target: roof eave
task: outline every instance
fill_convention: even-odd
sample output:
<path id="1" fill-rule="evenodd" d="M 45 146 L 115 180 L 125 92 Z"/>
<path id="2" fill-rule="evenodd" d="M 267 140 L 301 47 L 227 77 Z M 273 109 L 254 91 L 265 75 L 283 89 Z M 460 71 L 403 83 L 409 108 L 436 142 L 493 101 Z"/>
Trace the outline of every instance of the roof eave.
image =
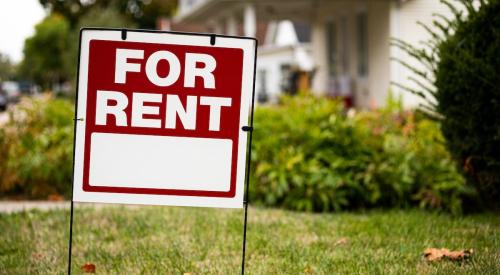
<path id="1" fill-rule="evenodd" d="M 224 3 L 224 0 L 208 0 L 210 1 L 205 1 L 194 7 L 188 12 L 183 14 L 179 14 L 174 17 L 174 22 L 179 23 L 205 23 L 208 21 L 207 14 L 215 14 L 211 11 L 221 10 L 216 8 L 218 8 L 219 4 Z M 236 4 L 226 0 L 225 5 L 226 10 L 228 6 Z"/>

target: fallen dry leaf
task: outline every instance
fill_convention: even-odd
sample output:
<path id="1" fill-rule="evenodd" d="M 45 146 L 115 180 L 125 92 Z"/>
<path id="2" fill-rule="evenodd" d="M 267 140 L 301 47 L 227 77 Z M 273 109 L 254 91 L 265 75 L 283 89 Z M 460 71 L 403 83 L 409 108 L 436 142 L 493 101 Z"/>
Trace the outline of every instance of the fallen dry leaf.
<path id="1" fill-rule="evenodd" d="M 41 253 L 33 253 L 32 256 L 34 259 L 38 260 L 44 257 L 43 256 Z"/>
<path id="2" fill-rule="evenodd" d="M 81 268 L 82 271 L 86 273 L 95 273 L 96 269 L 96 266 L 94 264 L 90 263 L 85 263 Z"/>
<path id="3" fill-rule="evenodd" d="M 449 249 L 443 248 L 439 249 L 435 248 L 428 248 L 424 250 L 424 256 L 427 261 L 436 261 L 444 259 L 448 259 L 453 261 L 457 261 L 465 259 L 471 256 L 474 250 L 470 249 L 466 250 L 450 251 Z"/>
<path id="4" fill-rule="evenodd" d="M 337 246 L 347 244 L 348 241 L 347 238 L 341 238 L 339 239 L 335 242 L 336 247 Z"/>

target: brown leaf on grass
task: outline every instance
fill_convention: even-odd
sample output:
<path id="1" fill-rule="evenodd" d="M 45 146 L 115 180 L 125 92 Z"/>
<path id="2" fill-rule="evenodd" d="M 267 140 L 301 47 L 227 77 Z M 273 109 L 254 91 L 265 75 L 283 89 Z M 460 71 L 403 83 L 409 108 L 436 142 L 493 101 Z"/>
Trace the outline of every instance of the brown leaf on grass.
<path id="1" fill-rule="evenodd" d="M 428 248 L 424 250 L 424 256 L 427 261 L 438 261 L 444 259 L 446 259 L 454 261 L 458 261 L 463 260 L 470 257 L 472 255 L 473 251 L 472 249 L 453 251 L 448 250 L 450 249 L 443 248 L 439 249 L 435 248 Z"/>
<path id="2" fill-rule="evenodd" d="M 95 273 L 96 269 L 96 268 L 95 264 L 89 263 L 85 263 L 81 268 L 81 270 L 85 273 Z"/>
<path id="3" fill-rule="evenodd" d="M 42 257 L 43 259 L 43 255 L 40 253 L 33 253 L 32 255 L 32 259 L 33 258 L 37 260 L 41 259 Z"/>
<path id="4" fill-rule="evenodd" d="M 336 246 L 340 246 L 341 245 L 347 244 L 348 241 L 347 238 L 343 238 L 345 237 L 338 239 L 335 243 Z"/>

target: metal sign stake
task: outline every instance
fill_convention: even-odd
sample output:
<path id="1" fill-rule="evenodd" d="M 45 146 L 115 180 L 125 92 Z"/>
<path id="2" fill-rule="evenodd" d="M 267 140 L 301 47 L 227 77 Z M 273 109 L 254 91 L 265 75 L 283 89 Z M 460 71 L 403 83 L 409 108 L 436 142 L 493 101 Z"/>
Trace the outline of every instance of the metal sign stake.
<path id="1" fill-rule="evenodd" d="M 246 181 L 244 203 L 244 230 L 243 234 L 242 255 L 242 266 L 241 271 L 243 275 L 245 274 L 245 260 L 246 246 L 247 224 L 248 213 L 249 195 L 250 168 L 251 164 L 252 141 L 253 133 L 254 110 L 255 96 L 255 87 L 256 67 L 257 49 L 257 45 L 255 48 L 255 60 L 254 65 L 253 76 L 254 82 L 253 80 L 252 94 L 251 107 L 250 122 L 250 126 L 243 127 L 242 130 L 249 132 L 249 145 L 247 158 L 246 177 Z"/>

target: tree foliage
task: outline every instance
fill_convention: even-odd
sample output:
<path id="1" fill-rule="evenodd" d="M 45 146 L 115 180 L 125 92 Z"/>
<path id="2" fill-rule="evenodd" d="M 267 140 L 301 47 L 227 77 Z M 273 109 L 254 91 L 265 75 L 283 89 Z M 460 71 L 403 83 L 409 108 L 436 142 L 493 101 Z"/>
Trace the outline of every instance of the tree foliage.
<path id="1" fill-rule="evenodd" d="M 11 61 L 8 56 L 1 53 L 0 54 L 0 81 L 8 80 L 9 79 L 13 79 L 15 76 L 15 66 Z"/>
<path id="2" fill-rule="evenodd" d="M 447 146 L 461 171 L 467 176 L 468 182 L 478 190 L 485 205 L 491 208 L 500 208 L 500 85 L 500 8 L 500 0 L 482 0 L 478 6 L 472 1 L 460 0 L 461 6 L 457 6 L 454 2 L 441 1 L 449 7 L 454 17 L 450 19 L 438 14 L 433 22 L 434 29 L 422 24 L 431 35 L 431 39 L 425 42 L 426 47 L 416 47 L 401 41 L 395 41 L 396 45 L 402 48 L 419 62 L 425 70 L 400 62 L 414 72 L 413 80 L 420 89 L 403 88 L 418 95 L 427 101 L 426 111 L 441 122 Z"/>
<path id="3" fill-rule="evenodd" d="M 69 82 L 74 86 L 76 77 L 76 70 L 79 33 L 80 28 L 85 27 L 143 28 L 154 29 L 158 18 L 171 16 L 175 10 L 176 0 L 97 0 L 93 1 L 73 0 L 39 0 L 42 5 L 50 11 L 49 15 L 40 23 L 36 27 L 34 36 L 29 38 L 25 41 L 24 52 L 25 58 L 22 63 L 21 71 L 23 76 L 47 88 L 56 83 Z"/>
<path id="4" fill-rule="evenodd" d="M 177 1 L 171 0 L 97 0 L 93 1 L 71 0 L 39 0 L 41 4 L 52 12 L 61 14 L 67 18 L 73 28 L 79 24 L 79 20 L 92 10 L 98 10 L 109 9 L 114 10 L 122 16 L 135 24 L 140 28 L 153 29 L 156 25 L 156 19 L 161 16 L 167 17 L 172 16 L 176 6 Z"/>
<path id="5" fill-rule="evenodd" d="M 71 75 L 65 68 L 65 64 L 64 53 L 66 52 L 68 45 L 69 24 L 65 18 L 56 14 L 47 17 L 41 22 L 35 26 L 35 34 L 31 37 L 26 39 L 23 51 L 24 53 L 24 59 L 21 65 L 21 71 L 25 77 L 29 78 L 40 84 L 45 88 L 49 88 L 53 84 L 62 82 L 69 79 Z"/>

